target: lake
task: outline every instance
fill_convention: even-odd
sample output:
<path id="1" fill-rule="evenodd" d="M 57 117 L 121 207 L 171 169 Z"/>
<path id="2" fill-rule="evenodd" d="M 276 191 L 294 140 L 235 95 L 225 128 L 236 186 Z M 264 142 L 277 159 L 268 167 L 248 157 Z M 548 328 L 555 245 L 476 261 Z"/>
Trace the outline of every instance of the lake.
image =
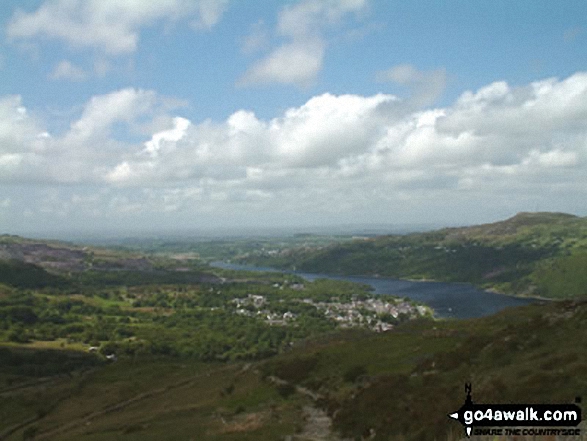
<path id="1" fill-rule="evenodd" d="M 403 280 L 384 277 L 352 276 L 338 276 L 279 270 L 268 268 L 222 262 L 214 262 L 210 265 L 215 267 L 234 270 L 259 271 L 281 272 L 301 276 L 306 280 L 311 281 L 321 278 L 350 281 L 370 285 L 375 294 L 388 294 L 412 299 L 430 306 L 435 312 L 435 316 L 439 318 L 456 318 L 460 319 L 480 317 L 493 314 L 505 308 L 524 305 L 537 302 L 539 300 L 513 297 L 481 290 L 469 284 L 463 283 L 455 283 Z"/>

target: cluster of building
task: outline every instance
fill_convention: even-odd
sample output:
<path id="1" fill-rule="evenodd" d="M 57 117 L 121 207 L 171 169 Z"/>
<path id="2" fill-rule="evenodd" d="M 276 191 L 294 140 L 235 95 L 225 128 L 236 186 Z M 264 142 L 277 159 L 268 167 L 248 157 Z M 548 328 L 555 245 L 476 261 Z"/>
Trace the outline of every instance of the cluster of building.
<path id="1" fill-rule="evenodd" d="M 306 303 L 312 304 L 319 309 L 324 311 L 325 317 L 335 321 L 342 327 L 347 328 L 360 326 L 361 327 L 366 327 L 379 332 L 387 331 L 393 329 L 393 324 L 386 320 L 381 320 L 381 317 L 390 316 L 397 320 L 402 314 L 407 317 L 421 316 L 426 315 L 428 311 L 426 307 L 422 306 L 415 306 L 408 302 L 403 300 L 391 301 L 374 298 L 370 298 L 365 300 L 353 300 L 349 303 L 333 302 L 320 302 L 316 303 L 308 299 L 303 300 Z"/>
<path id="2" fill-rule="evenodd" d="M 285 313 L 278 313 L 265 308 L 261 309 L 268 304 L 265 296 L 249 294 L 246 298 L 236 298 L 231 301 L 237 306 L 235 312 L 240 315 L 252 317 L 257 317 L 263 319 L 270 325 L 279 325 L 284 326 L 290 323 L 297 318 L 297 314 L 287 310 Z"/>
<path id="3" fill-rule="evenodd" d="M 341 328 L 366 327 L 378 332 L 383 332 L 393 329 L 393 322 L 401 320 L 402 316 L 406 319 L 426 315 L 430 313 L 429 309 L 420 305 L 414 305 L 407 301 L 399 299 L 391 301 L 387 299 L 370 298 L 365 300 L 353 300 L 347 303 L 338 301 L 326 302 L 319 302 L 307 298 L 300 301 L 313 306 L 324 313 L 326 318 L 336 322 Z M 245 298 L 237 298 L 232 301 L 236 306 L 236 313 L 242 315 L 261 318 L 271 325 L 279 325 L 283 326 L 291 324 L 297 317 L 296 313 L 289 311 L 282 313 L 273 312 L 268 307 L 268 302 L 264 296 L 250 294 Z"/>

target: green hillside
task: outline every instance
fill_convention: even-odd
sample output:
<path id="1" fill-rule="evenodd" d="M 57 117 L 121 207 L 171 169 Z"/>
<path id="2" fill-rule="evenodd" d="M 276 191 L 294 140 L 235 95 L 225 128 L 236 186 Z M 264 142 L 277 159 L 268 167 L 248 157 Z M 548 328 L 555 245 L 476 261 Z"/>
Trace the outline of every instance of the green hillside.
<path id="1" fill-rule="evenodd" d="M 288 249 L 276 255 L 259 252 L 244 256 L 241 260 L 253 264 L 330 274 L 376 275 L 412 279 L 432 279 L 442 281 L 469 282 L 481 287 L 494 289 L 508 293 L 556 298 L 569 298 L 587 294 L 587 271 L 578 271 L 587 256 L 587 219 L 560 213 L 521 213 L 510 219 L 491 224 L 460 228 L 448 228 L 436 231 L 399 236 L 384 236 L 318 248 Z"/>
<path id="2" fill-rule="evenodd" d="M 42 268 L 36 265 L 15 260 L 0 261 L 0 283 L 11 286 L 25 288 L 66 287 L 68 284 L 67 280 L 63 277 L 49 273 Z"/>
<path id="3" fill-rule="evenodd" d="M 35 355 L 35 349 L 0 349 L 0 431 L 7 440 L 35 439 L 54 440 L 171 440 L 180 439 L 213 440 L 330 440 L 355 439 L 452 440 L 462 438 L 462 427 L 445 416 L 463 404 L 463 382 L 472 381 L 474 399 L 478 402 L 572 402 L 576 396 L 587 396 L 587 353 L 576 342 L 587 341 L 587 301 L 568 301 L 511 309 L 492 317 L 463 321 L 411 321 L 389 333 L 377 334 L 354 330 L 325 335 L 296 345 L 287 353 L 255 363 L 203 363 L 187 360 L 135 356 L 104 365 L 88 355 L 83 357 L 74 352 L 55 351 L 69 358 L 70 375 L 63 376 L 64 369 L 50 372 L 59 360 L 57 356 Z"/>
<path id="4" fill-rule="evenodd" d="M 336 245 L 250 256 L 251 260 L 312 267 L 313 271 L 358 273 L 463 280 L 512 291 L 575 298 L 505 310 L 493 316 L 468 320 L 432 320 L 428 311 L 405 299 L 372 295 L 366 286 L 335 280 L 306 281 L 293 274 L 236 272 L 205 267 L 200 262 L 10 238 L 0 241 L 0 440 L 216 440 L 272 440 L 311 441 L 386 440 L 451 441 L 462 438 L 462 427 L 445 416 L 463 403 L 463 383 L 472 382 L 474 399 L 479 403 L 571 402 L 578 396 L 587 396 L 587 352 L 581 344 L 587 340 L 587 297 L 582 297 L 585 287 L 586 219 L 560 214 L 522 214 L 504 222 L 404 236 L 388 236 Z"/>
<path id="5" fill-rule="evenodd" d="M 74 292 L 82 292 L 98 288 L 121 285 L 130 286 L 156 284 L 171 284 L 175 283 L 188 284 L 217 280 L 203 263 L 195 259 L 181 261 L 125 250 L 115 250 L 97 247 L 87 247 L 64 242 L 30 239 L 12 235 L 0 235 L 0 283 L 16 288 L 29 289 L 59 289 Z"/>

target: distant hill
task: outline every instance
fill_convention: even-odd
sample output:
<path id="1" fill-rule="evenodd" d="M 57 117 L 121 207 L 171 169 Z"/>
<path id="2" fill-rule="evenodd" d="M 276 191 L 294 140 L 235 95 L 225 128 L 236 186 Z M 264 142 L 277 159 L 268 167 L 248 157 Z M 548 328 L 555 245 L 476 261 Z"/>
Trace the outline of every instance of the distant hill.
<path id="1" fill-rule="evenodd" d="M 94 247 L 90 248 L 75 245 L 64 242 L 35 240 L 14 236 L 2 235 L 0 239 L 0 260 L 14 260 L 36 265 L 50 271 L 59 272 L 82 271 L 90 268 L 103 270 L 124 268 L 138 270 L 149 270 L 153 268 L 152 263 L 142 255 L 119 251 L 115 251 Z"/>
<path id="2" fill-rule="evenodd" d="M 42 268 L 36 265 L 23 262 L 16 260 L 11 260 L 7 261 L 0 261 L 0 283 L 10 286 L 32 289 L 50 287 L 65 287 L 68 283 L 65 278 L 49 273 Z"/>
<path id="3" fill-rule="evenodd" d="M 571 214 L 550 212 L 520 212 L 511 218 L 493 223 L 457 228 L 450 228 L 440 231 L 447 231 L 458 236 L 462 235 L 466 237 L 477 238 L 491 236 L 510 236 L 518 234 L 523 234 L 534 227 L 541 226 L 547 226 L 552 228 L 561 227 L 565 229 L 574 225 L 578 222 L 581 224 L 582 218 Z"/>
<path id="4" fill-rule="evenodd" d="M 113 250 L 104 248 L 80 246 L 65 242 L 30 239 L 12 235 L 0 235 L 0 284 L 21 288 L 60 288 L 93 285 L 108 285 L 120 283 L 131 285 L 154 283 L 178 283 L 199 281 L 204 277 L 211 277 L 202 273 L 202 267 L 187 267 L 181 262 L 181 272 L 176 271 L 180 265 L 177 261 L 170 259 L 154 258 L 141 253 L 123 250 Z"/>
<path id="5" fill-rule="evenodd" d="M 520 213 L 509 219 L 495 223 L 459 228 L 447 228 L 430 232 L 365 238 L 348 243 L 313 249 L 290 249 L 271 255 L 261 252 L 244 256 L 242 260 L 252 264 L 330 274 L 376 275 L 412 279 L 432 279 L 442 281 L 465 282 L 507 293 L 555 298 L 575 297 L 587 294 L 587 271 L 580 271 L 587 261 L 587 219 L 564 213 Z"/>

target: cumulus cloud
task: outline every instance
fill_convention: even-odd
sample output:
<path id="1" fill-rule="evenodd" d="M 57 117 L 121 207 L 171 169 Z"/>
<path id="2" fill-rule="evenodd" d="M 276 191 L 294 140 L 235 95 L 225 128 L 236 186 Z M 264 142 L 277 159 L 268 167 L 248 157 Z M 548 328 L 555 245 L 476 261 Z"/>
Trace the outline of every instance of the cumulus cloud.
<path id="1" fill-rule="evenodd" d="M 124 122 L 129 123 L 135 120 L 140 116 L 151 112 L 157 101 L 157 97 L 155 92 L 131 88 L 126 88 L 109 94 L 92 97 L 90 101 L 85 105 L 81 117 L 71 125 L 71 129 L 67 136 L 80 140 L 99 140 L 110 135 L 110 130 L 115 122 Z"/>
<path id="2" fill-rule="evenodd" d="M 126 213 L 163 211 L 169 213 L 195 210 L 215 212 L 235 208 L 301 213 L 313 210 L 323 212 L 353 212 L 398 204 L 435 204 L 450 196 L 450 201 L 477 200 L 497 200 L 505 194 L 518 201 L 562 191 L 556 198 L 580 198 L 587 192 L 587 73 L 579 73 L 562 80 L 550 78 L 516 88 L 500 81 L 461 95 L 451 106 L 416 110 L 400 98 L 385 93 L 371 96 L 322 94 L 272 119 L 261 119 L 251 111 L 239 110 L 223 121 L 194 121 L 171 115 L 172 110 L 161 104 L 165 100 L 152 91 L 125 89 L 91 99 L 67 132 L 58 136 L 48 134 L 44 125 L 30 116 L 17 96 L 0 99 L 0 175 L 4 182 L 74 183 L 116 189 L 117 200 L 99 202 Z M 143 124 L 144 119 L 160 120 L 154 131 L 145 136 Z M 121 123 L 131 134 L 120 136 Z"/>
<path id="3" fill-rule="evenodd" d="M 9 182 L 70 183 L 88 183 L 102 181 L 103 171 L 117 163 L 121 153 L 126 148 L 132 148 L 127 139 L 141 134 L 143 118 L 156 119 L 170 107 L 164 98 L 151 91 L 128 88 L 107 94 L 93 97 L 84 106 L 80 117 L 71 123 L 69 130 L 57 136 L 49 133 L 46 128 L 47 124 L 29 115 L 20 96 L 3 97 L 0 101 L 0 172 L 0 181 Z"/>
<path id="4" fill-rule="evenodd" d="M 145 151 L 149 156 L 154 157 L 158 156 L 160 150 L 165 149 L 166 145 L 173 145 L 182 139 L 185 135 L 187 130 L 191 123 L 185 118 L 178 117 L 173 120 L 175 126 L 171 129 L 162 131 L 154 134 L 151 140 L 145 143 Z"/>
<path id="5" fill-rule="evenodd" d="M 344 17 L 350 14 L 357 14 L 364 10 L 367 4 L 367 0 L 330 0 L 318 2 L 310 0 L 303 0 L 295 4 L 286 6 L 280 11 L 277 24 L 276 33 L 279 37 L 284 38 L 286 42 L 272 51 L 265 57 L 255 62 L 240 80 L 238 84 L 257 84 L 272 83 L 295 84 L 299 86 L 308 86 L 322 69 L 323 61 L 327 44 L 324 34 L 325 29 L 340 24 Z"/>
<path id="6" fill-rule="evenodd" d="M 14 14 L 7 26 L 7 36 L 12 39 L 30 39 L 41 36 L 62 40 L 76 48 L 93 48 L 111 54 L 132 53 L 137 47 L 141 28 L 162 21 L 190 20 L 193 27 L 200 29 L 209 29 L 218 22 L 227 5 L 228 0 L 174 0 L 152 1 L 126 0 L 122 1 L 102 0 L 46 0 L 37 10 L 30 12 L 19 10 Z"/>
<path id="7" fill-rule="evenodd" d="M 73 64 L 67 60 L 63 60 L 57 64 L 54 69 L 49 75 L 49 79 L 56 80 L 66 79 L 74 81 L 84 81 L 87 77 L 87 73 L 81 68 Z"/>
<path id="8" fill-rule="evenodd" d="M 27 163 L 32 166 L 36 161 L 36 155 L 42 151 L 42 138 L 35 135 L 41 133 L 40 125 L 33 117 L 29 116 L 27 110 L 22 104 L 22 100 L 20 96 L 7 96 L 0 98 L 0 180 L 17 180 L 19 176 L 19 170 L 26 166 Z"/>

